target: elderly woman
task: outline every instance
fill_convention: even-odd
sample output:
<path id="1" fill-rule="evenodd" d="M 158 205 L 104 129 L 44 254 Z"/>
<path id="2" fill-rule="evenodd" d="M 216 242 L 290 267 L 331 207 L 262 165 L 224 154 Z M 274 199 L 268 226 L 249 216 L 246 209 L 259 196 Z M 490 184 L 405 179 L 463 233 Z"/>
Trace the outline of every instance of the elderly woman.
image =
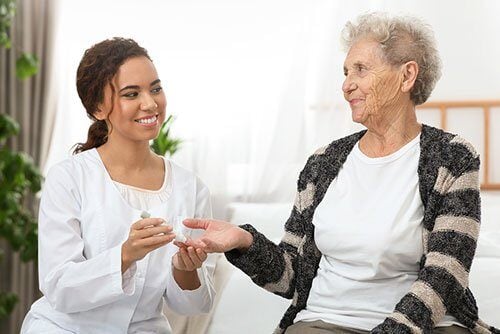
<path id="1" fill-rule="evenodd" d="M 185 225 L 206 230 L 202 238 L 188 242 L 210 252 L 225 252 L 229 261 L 250 276 L 255 283 L 274 293 L 293 300 L 275 332 L 280 333 L 385 333 L 500 333 L 479 319 L 477 306 L 468 285 L 468 275 L 474 255 L 480 224 L 479 157 L 472 145 L 458 136 L 418 123 L 414 107 L 426 101 L 440 76 L 440 62 L 432 30 L 415 18 L 392 17 L 382 14 L 368 14 L 360 17 L 356 23 L 347 23 L 343 32 L 347 54 L 344 64 L 345 81 L 342 88 L 351 109 L 353 121 L 364 125 L 368 129 L 335 141 L 311 155 L 299 177 L 296 199 L 291 215 L 285 225 L 285 234 L 279 245 L 275 245 L 250 225 L 235 226 L 225 222 L 210 220 L 186 220 Z"/>

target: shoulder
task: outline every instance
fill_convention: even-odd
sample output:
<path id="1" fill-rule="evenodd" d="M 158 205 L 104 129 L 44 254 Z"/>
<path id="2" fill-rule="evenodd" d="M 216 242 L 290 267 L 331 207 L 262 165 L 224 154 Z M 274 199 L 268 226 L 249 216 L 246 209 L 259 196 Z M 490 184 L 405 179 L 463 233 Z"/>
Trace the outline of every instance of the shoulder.
<path id="1" fill-rule="evenodd" d="M 335 140 L 329 144 L 318 149 L 309 157 L 304 168 L 301 173 L 300 179 L 314 179 L 320 171 L 329 170 L 336 170 L 340 168 L 351 151 L 361 137 L 365 134 L 366 130 L 361 131 L 339 139 Z"/>
<path id="2" fill-rule="evenodd" d="M 194 186 L 198 192 L 203 190 L 208 191 L 208 188 L 201 178 L 194 173 L 194 172 L 183 167 L 171 160 L 164 157 L 165 163 L 169 165 L 172 175 L 172 181 L 176 186 L 180 186 L 181 184 L 186 185 L 188 184 Z"/>
<path id="3" fill-rule="evenodd" d="M 327 145 L 320 148 L 315 151 L 311 156 L 311 158 L 316 157 L 324 157 L 332 154 L 349 153 L 355 145 L 366 132 L 366 130 L 363 130 L 333 141 Z"/>
<path id="4" fill-rule="evenodd" d="M 433 165 L 438 168 L 443 167 L 455 175 L 457 175 L 465 171 L 479 169 L 479 154 L 473 145 L 468 141 L 459 135 L 447 132 L 427 125 L 423 125 L 421 140 L 421 152 L 422 156 L 421 163 Z"/>
<path id="5" fill-rule="evenodd" d="M 318 149 L 309 157 L 308 162 L 323 161 L 328 160 L 332 160 L 332 158 L 340 158 L 349 154 L 355 145 L 365 133 L 366 129 L 362 131 L 358 132 L 339 139 L 333 141 L 327 145 L 322 147 Z"/>
<path id="6" fill-rule="evenodd" d="M 50 167 L 47 174 L 47 178 L 57 178 L 64 177 L 73 176 L 78 169 L 78 167 L 81 163 L 81 156 L 87 152 L 83 152 L 64 159 L 56 163 Z"/>
<path id="7" fill-rule="evenodd" d="M 95 154 L 97 153 L 89 150 L 69 157 L 56 163 L 49 168 L 45 180 L 45 186 L 57 184 L 63 185 L 65 187 L 77 186 L 85 179 L 90 180 L 94 179 L 94 173 L 99 170 L 99 162 Z"/>

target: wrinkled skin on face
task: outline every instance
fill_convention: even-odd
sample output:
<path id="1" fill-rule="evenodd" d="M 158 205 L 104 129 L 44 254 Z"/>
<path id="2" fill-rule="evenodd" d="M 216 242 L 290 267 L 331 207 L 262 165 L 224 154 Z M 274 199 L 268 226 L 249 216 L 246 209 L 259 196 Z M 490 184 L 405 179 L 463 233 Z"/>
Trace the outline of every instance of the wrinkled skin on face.
<path id="1" fill-rule="evenodd" d="M 370 156 L 382 156 L 388 152 L 392 152 L 418 134 L 420 127 L 416 120 L 415 107 L 410 98 L 410 92 L 418 71 L 418 65 L 414 62 L 408 62 L 399 66 L 393 66 L 385 60 L 379 43 L 369 39 L 362 39 L 357 41 L 351 46 L 344 63 L 345 80 L 342 87 L 345 99 L 349 102 L 351 108 L 353 121 L 367 126 L 368 132 L 360 142 L 360 148 L 369 148 Z"/>
<path id="2" fill-rule="evenodd" d="M 401 84 L 403 80 L 401 73 L 398 68 L 386 63 L 382 56 L 382 52 L 378 43 L 374 41 L 366 40 L 360 40 L 353 44 L 348 53 L 344 63 L 344 73 L 346 77 L 343 86 L 344 97 L 350 103 L 353 121 L 364 124 L 371 122 L 379 122 L 394 112 L 401 100 Z"/>

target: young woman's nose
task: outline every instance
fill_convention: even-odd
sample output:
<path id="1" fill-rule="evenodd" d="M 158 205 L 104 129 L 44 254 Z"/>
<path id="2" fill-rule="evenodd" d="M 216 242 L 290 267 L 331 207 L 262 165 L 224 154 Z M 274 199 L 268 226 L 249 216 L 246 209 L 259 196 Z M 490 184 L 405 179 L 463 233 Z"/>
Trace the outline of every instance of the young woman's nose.
<path id="1" fill-rule="evenodd" d="M 155 110 L 159 107 L 158 106 L 154 99 L 151 95 L 147 94 L 145 94 L 141 102 L 140 107 L 143 110 Z"/>

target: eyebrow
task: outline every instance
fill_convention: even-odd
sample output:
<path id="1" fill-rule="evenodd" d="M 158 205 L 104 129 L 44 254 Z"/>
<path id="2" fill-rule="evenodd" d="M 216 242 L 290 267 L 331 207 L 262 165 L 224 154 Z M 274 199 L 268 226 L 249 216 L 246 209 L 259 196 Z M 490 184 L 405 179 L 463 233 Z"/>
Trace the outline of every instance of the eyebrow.
<path id="1" fill-rule="evenodd" d="M 119 90 L 119 92 L 121 92 L 127 89 L 138 89 L 141 87 L 137 85 L 128 85 Z M 153 86 L 161 82 L 161 80 L 159 79 L 157 79 L 150 83 L 150 86 Z"/>
<path id="2" fill-rule="evenodd" d="M 358 67 L 360 66 L 367 67 L 367 64 L 359 61 L 357 61 L 351 65 L 353 66 L 351 67 Z M 346 66 L 343 66 L 343 69 L 344 73 L 348 72 L 348 70 Z"/>

